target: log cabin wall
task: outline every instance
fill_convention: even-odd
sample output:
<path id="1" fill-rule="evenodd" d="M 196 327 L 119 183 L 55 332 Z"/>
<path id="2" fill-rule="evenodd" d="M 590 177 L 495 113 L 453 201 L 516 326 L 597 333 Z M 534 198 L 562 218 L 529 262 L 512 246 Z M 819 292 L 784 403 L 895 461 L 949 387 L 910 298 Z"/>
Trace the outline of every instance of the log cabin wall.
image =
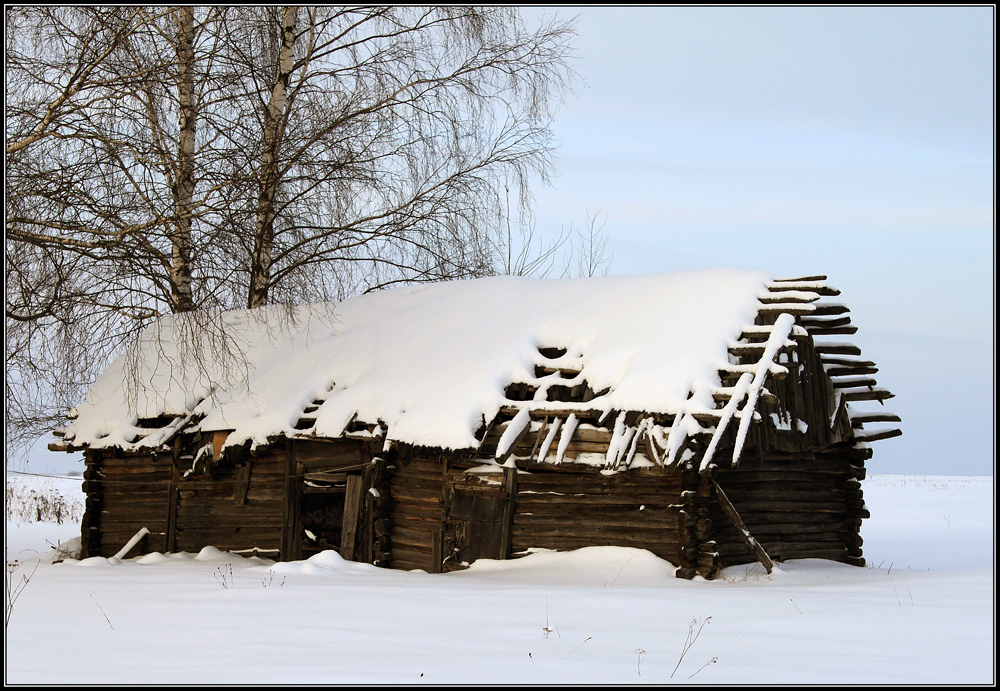
<path id="1" fill-rule="evenodd" d="M 146 527 L 151 533 L 142 538 L 133 554 L 167 550 L 166 540 L 172 467 L 169 457 L 155 458 L 149 454 L 89 450 L 84 453 L 85 465 L 83 489 L 86 495 L 85 510 L 81 528 L 82 552 L 84 556 L 113 557 L 141 528 Z"/>
<path id="2" fill-rule="evenodd" d="M 281 448 L 269 447 L 256 455 L 234 464 L 213 464 L 211 471 L 182 477 L 191 464 L 179 459 L 176 463 L 174 486 L 176 493 L 176 519 L 173 529 L 174 537 L 169 551 L 198 552 L 208 544 L 222 550 L 239 551 L 257 548 L 265 556 L 276 558 L 282 553 L 282 528 L 286 519 L 285 505 L 287 453 Z"/>
<path id="3" fill-rule="evenodd" d="M 444 520 L 443 479 L 446 468 L 446 460 L 432 454 L 423 454 L 409 449 L 392 461 L 394 472 L 391 484 L 391 567 L 402 569 L 421 569 L 431 573 L 440 572 L 443 559 L 443 530 Z"/>
<path id="4" fill-rule="evenodd" d="M 742 519 L 753 538 L 759 541 L 772 560 L 811 558 L 828 559 L 862 566 L 860 527 L 862 519 L 869 517 L 863 503 L 859 476 L 863 477 L 863 462 L 852 449 L 842 446 L 818 452 L 778 455 L 771 455 L 763 461 L 751 460 L 735 468 L 717 469 L 712 475 Z M 748 546 L 724 511 L 716 492 L 708 491 L 708 506 L 714 544 L 703 546 L 703 553 L 715 552 L 715 560 L 702 560 L 700 572 L 707 577 L 713 577 L 721 567 L 757 562 L 757 557 Z"/>
<path id="5" fill-rule="evenodd" d="M 695 526 L 698 519 L 694 511 L 693 492 L 686 489 L 690 483 L 697 483 L 697 473 L 672 471 L 667 473 L 660 469 L 640 469 L 608 475 L 601 474 L 597 468 L 568 465 L 547 472 L 537 471 L 518 473 L 512 536 L 512 554 L 524 553 L 531 548 L 567 550 L 596 545 L 611 545 L 646 549 L 684 569 L 693 568 L 696 548 Z"/>
<path id="6" fill-rule="evenodd" d="M 758 402 L 761 423 L 752 425 L 738 465 L 729 468 L 735 442 L 735 429 L 726 430 L 717 456 L 721 465 L 704 474 L 698 491 L 700 511 L 710 519 L 711 532 L 699 546 L 699 573 L 709 579 L 728 566 L 754 562 L 758 559 L 725 512 L 711 481 L 717 482 L 749 531 L 772 559 L 822 558 L 863 566 L 860 531 L 861 521 L 869 515 L 864 506 L 861 482 L 865 476 L 864 461 L 872 455 L 867 447 L 856 448 L 846 410 L 847 397 L 838 394 L 837 386 L 827 374 L 819 350 L 810 335 L 798 336 L 795 349 L 783 355 L 779 362 L 789 370 L 783 378 L 768 377 L 767 388 L 772 395 Z M 774 321 L 764 316 L 758 323 Z"/>
<path id="7" fill-rule="evenodd" d="M 281 551 L 282 527 L 287 517 L 284 512 L 286 453 L 271 449 L 239 464 L 225 466 L 213 465 L 210 473 L 201 472 L 183 475 L 191 466 L 190 458 L 176 458 L 170 453 L 151 454 L 87 452 L 85 478 L 86 508 L 82 526 L 83 553 L 88 556 L 113 556 L 143 526 L 150 531 L 130 552 L 129 556 L 155 552 L 196 552 L 208 545 L 224 550 L 247 550 L 257 548 L 267 556 L 277 557 Z"/>

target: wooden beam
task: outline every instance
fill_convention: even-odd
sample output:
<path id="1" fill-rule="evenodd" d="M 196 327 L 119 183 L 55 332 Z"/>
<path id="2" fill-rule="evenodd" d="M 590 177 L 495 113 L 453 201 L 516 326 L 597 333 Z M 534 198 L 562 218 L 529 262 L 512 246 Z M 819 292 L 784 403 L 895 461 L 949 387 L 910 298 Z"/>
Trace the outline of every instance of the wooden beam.
<path id="1" fill-rule="evenodd" d="M 774 565 L 764 549 L 756 539 L 752 537 L 749 531 L 736 510 L 718 483 L 713 479 L 711 482 L 716 491 L 717 498 L 723 511 L 732 523 L 737 529 L 740 536 L 744 541 L 757 556 L 760 561 L 764 566 L 769 575 L 772 571 Z"/>
<path id="2" fill-rule="evenodd" d="M 729 347 L 728 352 L 736 357 L 743 356 L 759 356 L 763 355 L 767 344 L 763 343 L 738 343 Z M 796 346 L 794 343 L 791 345 L 783 345 L 778 351 L 778 353 L 784 354 L 796 351 Z"/>
<path id="3" fill-rule="evenodd" d="M 849 308 L 845 305 L 837 303 L 827 303 L 815 305 L 815 309 L 811 314 L 815 316 L 828 316 L 846 314 L 850 312 Z"/>
<path id="4" fill-rule="evenodd" d="M 831 377 L 848 376 L 853 376 L 875 374 L 879 371 L 877 367 L 867 366 L 849 367 L 838 366 L 834 367 L 826 367 L 826 374 Z"/>
<path id="5" fill-rule="evenodd" d="M 809 291 L 814 292 L 822 296 L 838 296 L 842 292 L 819 281 L 795 281 L 786 279 L 768 283 L 766 287 L 771 293 L 786 291 Z"/>
<path id="6" fill-rule="evenodd" d="M 841 335 L 852 335 L 858 332 L 858 328 L 853 325 L 846 325 L 848 326 L 828 327 L 810 327 L 809 330 L 810 334 L 814 336 Z"/>
<path id="7" fill-rule="evenodd" d="M 280 560 L 289 561 L 293 560 L 292 551 L 294 520 L 294 513 L 298 513 L 299 507 L 295 502 L 296 491 L 294 485 L 295 481 L 294 474 L 295 464 L 293 458 L 293 444 L 290 439 L 286 439 L 285 448 L 283 492 L 281 533 L 280 540 Z"/>
<path id="8" fill-rule="evenodd" d="M 853 391 L 845 390 L 843 393 L 844 399 L 848 401 L 856 401 L 873 400 L 882 401 L 894 397 L 894 394 L 884 389 L 875 389 L 873 390 L 861 390 Z"/>
<path id="9" fill-rule="evenodd" d="M 832 379 L 833 386 L 837 389 L 844 389 L 856 387 L 867 387 L 874 388 L 877 384 L 876 380 L 872 378 L 862 377 L 851 377 L 849 378 L 840 378 Z"/>
<path id="10" fill-rule="evenodd" d="M 877 422 L 901 422 L 901 419 L 898 415 L 890 413 L 856 413 L 851 415 L 850 418 L 852 422 L 862 423 Z"/>
<path id="11" fill-rule="evenodd" d="M 799 295 L 790 295 L 783 292 L 777 292 L 767 295 L 762 295 L 758 298 L 762 304 L 770 304 L 786 302 L 789 303 L 811 303 L 816 301 L 821 297 L 812 290 L 803 290 L 795 292 L 803 293 Z"/>
<path id="12" fill-rule="evenodd" d="M 815 351 L 821 355 L 829 354 L 846 355 L 853 355 L 860 356 L 861 352 L 860 348 L 852 344 L 843 344 L 823 343 L 815 345 Z"/>
<path id="13" fill-rule="evenodd" d="M 845 316 L 847 317 L 819 318 L 805 317 L 799 320 L 799 325 L 810 330 L 814 327 L 821 328 L 830 328 L 834 327 L 847 326 L 851 324 L 851 316 Z"/>
<path id="14" fill-rule="evenodd" d="M 894 437 L 901 436 L 902 432 L 898 429 L 887 429 L 864 435 L 856 435 L 854 440 L 861 442 L 871 442 Z"/>
<path id="15" fill-rule="evenodd" d="M 877 365 L 872 361 L 855 359 L 851 357 L 827 357 L 823 356 L 823 362 L 824 366 L 838 366 L 858 368 L 859 367 L 869 367 L 873 368 Z"/>
<path id="16" fill-rule="evenodd" d="M 531 427 L 530 416 L 529 412 L 529 418 L 515 438 L 510 444 L 505 452 L 496 458 L 497 465 L 503 465 L 506 461 L 516 450 L 530 431 Z"/>
<path id="17" fill-rule="evenodd" d="M 517 468 L 504 468 L 504 484 L 505 494 L 503 518 L 501 528 L 500 552 L 495 558 L 506 559 L 510 556 L 512 549 L 512 531 L 516 509 L 517 481 Z"/>
<path id="18" fill-rule="evenodd" d="M 814 275 L 812 276 L 806 276 L 786 278 L 777 278 L 773 279 L 772 283 L 784 283 L 807 282 L 819 282 L 828 280 L 826 275 Z"/>
<path id="19" fill-rule="evenodd" d="M 360 514 L 363 485 L 361 475 L 350 475 L 347 479 L 347 486 L 342 523 L 340 554 L 343 559 L 350 561 L 354 561 L 355 544 Z"/>
<path id="20" fill-rule="evenodd" d="M 246 504 L 246 499 L 248 490 L 250 474 L 250 463 L 248 462 L 236 469 L 234 485 L 234 493 L 233 497 L 236 504 Z"/>

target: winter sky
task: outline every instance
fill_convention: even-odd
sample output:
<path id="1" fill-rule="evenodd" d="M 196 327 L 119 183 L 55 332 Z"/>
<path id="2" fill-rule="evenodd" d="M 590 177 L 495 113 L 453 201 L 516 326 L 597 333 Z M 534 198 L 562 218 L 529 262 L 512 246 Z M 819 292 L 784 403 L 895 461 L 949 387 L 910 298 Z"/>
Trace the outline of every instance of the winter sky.
<path id="1" fill-rule="evenodd" d="M 902 416 L 903 437 L 876 442 L 870 473 L 992 474 L 994 453 L 994 7 L 974 7 L 714 7 L 558 8 L 558 16 L 578 16 L 577 69 L 581 79 L 561 110 L 554 131 L 560 143 L 559 176 L 536 196 L 536 222 L 541 233 L 584 227 L 590 213 L 603 221 L 614 275 L 723 267 L 763 270 L 780 277 L 826 274 L 860 329 L 852 339 L 881 368 L 876 380 L 897 395 L 885 408 Z"/>
<path id="2" fill-rule="evenodd" d="M 878 383 L 896 393 L 885 408 L 902 416 L 903 437 L 876 442 L 870 473 L 992 475 L 994 451 L 994 7 L 964 7 L 714 7 L 549 8 L 545 13 L 578 17 L 575 66 L 581 78 L 567 98 L 554 127 L 559 149 L 558 174 L 551 187 L 536 189 L 536 228 L 545 235 L 584 227 L 590 214 L 603 222 L 614 275 L 726 267 L 766 271 L 780 277 L 825 274 L 840 291 L 860 331 L 852 339 L 879 366 Z"/>

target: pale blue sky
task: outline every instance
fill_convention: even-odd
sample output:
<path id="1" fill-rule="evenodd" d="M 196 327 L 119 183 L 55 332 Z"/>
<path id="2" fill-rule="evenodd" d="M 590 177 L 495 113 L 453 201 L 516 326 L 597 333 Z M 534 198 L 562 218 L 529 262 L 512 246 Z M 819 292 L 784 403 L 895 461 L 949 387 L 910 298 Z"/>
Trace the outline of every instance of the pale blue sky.
<path id="1" fill-rule="evenodd" d="M 904 436 L 876 443 L 870 473 L 992 474 L 994 449 L 994 11 L 993 7 L 713 8 L 556 8 L 547 12 L 578 17 L 577 69 L 583 81 L 567 99 L 554 130 L 560 143 L 559 176 L 537 195 L 536 227 L 545 234 L 582 226 L 599 209 L 614 260 L 611 273 L 626 274 L 723 267 L 765 270 L 780 276 L 822 273 L 840 290 L 859 330 L 852 340 L 880 366 L 879 382 L 897 394 L 885 408 L 902 416 Z"/>

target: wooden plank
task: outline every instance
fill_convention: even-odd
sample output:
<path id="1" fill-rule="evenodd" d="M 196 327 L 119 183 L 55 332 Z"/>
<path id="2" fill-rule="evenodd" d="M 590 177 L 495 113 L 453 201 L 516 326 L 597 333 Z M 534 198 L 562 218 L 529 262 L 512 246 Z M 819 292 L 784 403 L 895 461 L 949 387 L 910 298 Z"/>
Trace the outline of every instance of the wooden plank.
<path id="1" fill-rule="evenodd" d="M 534 510 L 540 510 L 546 505 L 558 507 L 583 506 L 601 506 L 608 510 L 615 508 L 627 510 L 636 510 L 641 504 L 650 507 L 663 507 L 679 505 L 679 501 L 676 497 L 664 496 L 655 494 L 624 496 L 613 494 L 606 495 L 594 494 L 542 493 L 534 494 L 522 491 L 518 493 L 517 500 L 520 511 L 527 512 Z"/>
<path id="2" fill-rule="evenodd" d="M 512 542 L 512 529 L 516 512 L 516 499 L 518 488 L 518 476 L 516 468 L 504 468 L 504 488 L 505 492 L 504 511 L 501 529 L 501 544 L 499 558 L 504 559 L 508 558 L 511 552 Z"/>
<path id="3" fill-rule="evenodd" d="M 541 514 L 535 513 L 514 515 L 514 524 L 526 529 L 532 526 L 561 526 L 569 532 L 582 531 L 586 529 L 581 526 L 595 525 L 611 529 L 623 529 L 644 528 L 659 530 L 676 530 L 683 526 L 685 522 L 678 512 L 667 512 L 633 511 L 626 515 L 593 515 Z"/>
<path id="4" fill-rule="evenodd" d="M 355 540 L 358 530 L 363 488 L 362 478 L 358 475 L 348 476 L 342 525 L 342 540 L 339 554 L 346 560 L 353 561 L 355 550 Z"/>
<path id="5" fill-rule="evenodd" d="M 292 453 L 292 440 L 286 440 L 285 448 L 283 490 L 281 531 L 280 536 L 280 560 L 290 561 L 294 558 L 291 552 L 292 546 L 293 515 L 298 512 L 299 507 L 292 504 L 294 495 L 294 472 L 295 468 Z"/>
<path id="6" fill-rule="evenodd" d="M 861 352 L 860 348 L 852 344 L 845 344 L 823 343 L 815 345 L 815 351 L 821 355 L 831 354 L 846 355 L 853 355 L 860 356 Z"/>
<path id="7" fill-rule="evenodd" d="M 531 429 L 530 418 L 529 418 L 515 438 L 505 452 L 495 459 L 498 465 L 503 465 L 512 454 L 514 454 L 520 444 L 525 440 L 526 440 Z"/>
<path id="8" fill-rule="evenodd" d="M 805 276 L 785 278 L 774 278 L 772 283 L 805 283 L 822 282 L 827 280 L 827 275 L 813 275 L 811 276 Z M 768 285 L 771 290 L 779 289 L 781 288 L 770 288 L 770 284 Z"/>
<path id="9" fill-rule="evenodd" d="M 439 528 L 432 532 L 432 554 L 431 573 L 441 573 L 443 560 L 443 529 Z"/>
<path id="10" fill-rule="evenodd" d="M 872 389 L 874 390 L 843 391 L 842 396 L 848 401 L 862 401 L 873 400 L 882 401 L 890 398 L 894 398 L 894 394 L 884 389 Z"/>
<path id="11" fill-rule="evenodd" d="M 857 326 L 851 325 L 845 325 L 847 326 L 825 327 L 813 327 L 809 328 L 809 333 L 814 337 L 832 335 L 851 335 L 856 334 L 858 330 Z"/>
<path id="12" fill-rule="evenodd" d="M 853 424 L 854 422 L 864 424 L 874 422 L 901 422 L 901 418 L 895 414 L 882 412 L 866 413 L 856 412 L 851 414 L 850 418 Z"/>
<path id="13" fill-rule="evenodd" d="M 250 464 L 247 463 L 237 469 L 236 474 L 234 490 L 233 495 L 233 499 L 236 504 L 246 504 L 249 485 L 250 471 Z"/>
<path id="14" fill-rule="evenodd" d="M 741 537 L 756 555 L 765 568 L 768 574 L 772 573 L 773 565 L 764 549 L 753 537 L 743 522 L 735 508 L 725 495 L 725 493 L 716 481 L 712 479 L 712 485 L 716 491 L 716 495 L 726 515 L 733 524 L 740 532 Z"/>
<path id="15" fill-rule="evenodd" d="M 888 429 L 869 433 L 855 435 L 855 440 L 861 442 L 871 442 L 901 436 L 902 432 L 898 429 Z"/>
<path id="16" fill-rule="evenodd" d="M 825 367 L 828 376 L 833 377 L 868 375 L 875 374 L 879 371 L 877 367 L 869 366 L 861 366 L 853 367 L 838 366 L 834 367 Z"/>

